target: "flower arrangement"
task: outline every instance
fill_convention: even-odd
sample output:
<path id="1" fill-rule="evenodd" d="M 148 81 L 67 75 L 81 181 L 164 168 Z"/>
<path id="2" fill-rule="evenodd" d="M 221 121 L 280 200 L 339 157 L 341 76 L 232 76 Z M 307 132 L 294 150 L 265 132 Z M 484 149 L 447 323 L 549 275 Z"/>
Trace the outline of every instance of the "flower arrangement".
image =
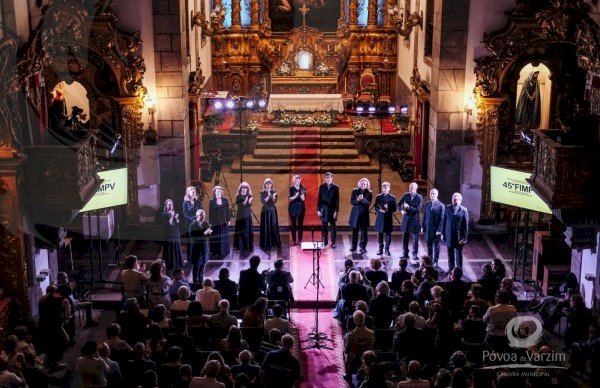
<path id="1" fill-rule="evenodd" d="M 294 73 L 292 69 L 287 63 L 283 62 L 277 71 L 277 74 L 281 76 L 284 76 L 293 75 Z"/>
<path id="2" fill-rule="evenodd" d="M 246 128 L 249 133 L 256 133 L 260 130 L 260 126 L 257 121 L 253 121 L 255 120 L 251 121 L 247 124 Z"/>
<path id="3" fill-rule="evenodd" d="M 351 126 L 354 133 L 359 134 L 365 133 L 367 128 L 365 121 L 361 120 L 357 121 L 352 122 L 352 126 Z"/>
<path id="4" fill-rule="evenodd" d="M 326 63 L 321 62 L 316 68 L 314 72 L 314 75 L 321 76 L 326 76 L 330 74 L 331 73 L 331 69 L 324 64 Z"/>
<path id="5" fill-rule="evenodd" d="M 278 126 L 288 127 L 289 126 L 299 126 L 308 127 L 312 126 L 323 127 L 330 127 L 334 125 L 334 123 L 330 115 L 326 114 L 315 116 L 308 114 L 289 114 L 283 113 L 273 121 Z"/>
<path id="6" fill-rule="evenodd" d="M 398 113 L 393 116 L 392 121 L 394 125 L 395 126 L 400 129 L 405 129 L 407 128 L 410 121 L 410 119 L 409 115 L 405 114 Z"/>

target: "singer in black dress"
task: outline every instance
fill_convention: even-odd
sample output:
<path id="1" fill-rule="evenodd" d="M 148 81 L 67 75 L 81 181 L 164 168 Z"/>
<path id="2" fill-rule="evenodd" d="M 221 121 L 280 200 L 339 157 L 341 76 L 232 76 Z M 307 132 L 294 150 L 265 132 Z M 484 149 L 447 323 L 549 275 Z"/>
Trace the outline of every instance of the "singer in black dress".
<path id="1" fill-rule="evenodd" d="M 274 247 L 277 248 L 281 247 L 281 242 L 279 232 L 277 211 L 275 205 L 277 201 L 278 195 L 276 191 L 272 189 L 273 185 L 273 181 L 270 178 L 266 178 L 263 184 L 263 189 L 260 194 L 261 203 L 263 204 L 261 212 L 260 233 L 260 247 L 264 250 L 269 250 Z"/>
<path id="2" fill-rule="evenodd" d="M 351 196 L 351 201 L 352 207 L 349 220 L 349 224 L 352 228 L 352 239 L 350 251 L 355 252 L 358 244 L 360 248 L 360 253 L 366 252 L 367 238 L 367 230 L 370 224 L 369 217 L 369 209 L 372 199 L 372 193 L 370 189 L 370 183 L 367 178 L 363 178 L 358 181 L 357 188 L 353 189 Z M 359 230 L 360 232 L 360 243 L 358 242 Z"/>
<path id="3" fill-rule="evenodd" d="M 185 238 L 186 246 L 186 251 L 189 259 L 190 251 L 190 238 L 188 232 L 189 227 L 196 219 L 196 214 L 197 210 L 203 208 L 199 199 L 198 199 L 196 187 L 192 186 L 188 186 L 186 189 L 184 198 L 182 206 L 182 211 L 183 219 L 184 223 L 183 234 Z"/>
<path id="4" fill-rule="evenodd" d="M 288 206 L 290 221 L 290 227 L 292 239 L 291 246 L 296 246 L 298 241 L 301 245 L 303 238 L 303 226 L 305 211 L 306 188 L 301 185 L 301 177 L 298 175 L 294 175 L 292 179 L 293 184 L 289 189 L 289 208 Z"/>
<path id="5" fill-rule="evenodd" d="M 243 182 L 239 185 L 236 197 L 236 201 L 237 209 L 235 226 L 234 231 L 234 250 L 249 251 L 253 250 L 253 229 L 251 205 L 252 205 L 252 192 L 248 183 L 247 182 Z"/>
<path id="6" fill-rule="evenodd" d="M 228 200 L 222 196 L 223 190 L 221 186 L 215 186 L 213 189 L 213 197 L 209 202 L 209 222 L 213 231 L 210 246 L 211 257 L 222 258 L 228 255 L 230 251 L 229 232 L 230 213 Z"/>
<path id="7" fill-rule="evenodd" d="M 175 268 L 181 268 L 183 264 L 182 254 L 180 241 L 179 220 L 179 214 L 175 212 L 173 202 L 171 199 L 166 199 L 164 206 L 161 220 L 164 230 L 163 254 L 162 257 L 166 264 L 166 268 L 169 270 L 173 270 Z"/>
<path id="8" fill-rule="evenodd" d="M 206 215 L 204 210 L 200 209 L 197 211 L 196 220 L 190 224 L 188 231 L 191 239 L 191 247 L 189 259 L 192 265 L 192 277 L 194 283 L 202 283 L 203 279 L 204 267 L 209 257 L 209 236 L 211 235 L 212 231 L 209 224 L 206 220 Z"/>

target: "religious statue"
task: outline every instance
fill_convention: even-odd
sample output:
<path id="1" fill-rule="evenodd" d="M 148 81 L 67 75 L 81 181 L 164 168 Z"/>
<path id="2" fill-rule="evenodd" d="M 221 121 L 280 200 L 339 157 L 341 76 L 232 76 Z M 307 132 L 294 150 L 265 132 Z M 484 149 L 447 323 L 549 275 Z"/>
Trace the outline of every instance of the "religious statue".
<path id="1" fill-rule="evenodd" d="M 539 71 L 536 70 L 530 73 L 523 84 L 516 108 L 515 121 L 515 126 L 522 128 L 539 128 L 541 115 L 540 112 L 540 89 L 538 79 Z"/>

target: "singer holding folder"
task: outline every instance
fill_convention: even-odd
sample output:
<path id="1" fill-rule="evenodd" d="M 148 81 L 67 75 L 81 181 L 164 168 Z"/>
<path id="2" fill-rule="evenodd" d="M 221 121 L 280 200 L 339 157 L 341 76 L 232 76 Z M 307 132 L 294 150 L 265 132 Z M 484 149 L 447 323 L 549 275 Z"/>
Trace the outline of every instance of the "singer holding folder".
<path id="1" fill-rule="evenodd" d="M 291 246 L 296 246 L 298 241 L 301 245 L 303 238 L 303 227 L 305 211 L 306 188 L 301 185 L 301 177 L 298 175 L 294 175 L 292 179 L 292 185 L 289 189 L 289 206 L 288 206 L 290 221 L 290 227 L 292 239 Z"/>
<path id="2" fill-rule="evenodd" d="M 349 224 L 352 228 L 352 241 L 350 251 L 355 252 L 358 244 L 360 248 L 360 253 L 366 253 L 367 237 L 367 230 L 370 225 L 369 216 L 369 208 L 372 201 L 372 193 L 370 189 L 370 183 L 367 178 L 363 178 L 358 181 L 357 188 L 353 189 L 350 200 L 352 207 L 349 220 Z M 360 244 L 358 241 L 359 230 L 360 232 Z"/>
<path id="3" fill-rule="evenodd" d="M 279 249 L 281 246 L 281 242 L 279 232 L 278 219 L 277 210 L 275 204 L 277 202 L 278 196 L 277 192 L 273 189 L 273 182 L 270 178 L 266 178 L 263 184 L 263 189 L 260 193 L 260 198 L 262 205 L 260 224 L 260 247 L 266 251 L 274 247 Z"/>
<path id="4" fill-rule="evenodd" d="M 236 197 L 237 212 L 236 213 L 236 219 L 234 231 L 234 250 L 237 249 L 243 251 L 253 251 L 253 227 L 251 207 L 253 198 L 251 188 L 247 182 L 243 182 L 239 185 Z"/>

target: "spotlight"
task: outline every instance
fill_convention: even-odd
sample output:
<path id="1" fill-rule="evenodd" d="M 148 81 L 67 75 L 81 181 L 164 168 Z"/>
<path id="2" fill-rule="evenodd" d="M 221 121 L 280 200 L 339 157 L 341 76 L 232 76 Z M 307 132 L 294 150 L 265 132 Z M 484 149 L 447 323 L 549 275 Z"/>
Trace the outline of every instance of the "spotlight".
<path id="1" fill-rule="evenodd" d="M 357 105 L 356 110 L 359 113 L 363 113 L 364 111 L 364 107 L 362 106 L 358 106 Z"/>
<path id="2" fill-rule="evenodd" d="M 408 115 L 408 105 L 404 104 L 403 103 L 400 107 L 400 114 L 404 115 Z"/>
<path id="3" fill-rule="evenodd" d="M 370 105 L 368 108 L 368 112 L 370 113 L 374 113 L 378 110 L 377 109 L 374 105 Z"/>
<path id="4" fill-rule="evenodd" d="M 214 102 L 214 108 L 217 110 L 221 110 L 223 107 L 223 102 L 219 100 Z"/>
<path id="5" fill-rule="evenodd" d="M 258 106 L 261 108 L 265 108 L 267 105 L 267 101 L 264 99 L 260 99 L 258 102 Z"/>
<path id="6" fill-rule="evenodd" d="M 393 114 L 397 111 L 396 110 L 395 106 L 389 106 L 388 108 L 388 112 L 389 114 Z"/>
<path id="7" fill-rule="evenodd" d="M 246 103 L 246 107 L 249 108 L 253 108 L 254 104 L 254 100 L 248 100 Z"/>
<path id="8" fill-rule="evenodd" d="M 225 105 L 227 109 L 233 109 L 235 106 L 235 102 L 231 99 L 226 101 Z"/>

